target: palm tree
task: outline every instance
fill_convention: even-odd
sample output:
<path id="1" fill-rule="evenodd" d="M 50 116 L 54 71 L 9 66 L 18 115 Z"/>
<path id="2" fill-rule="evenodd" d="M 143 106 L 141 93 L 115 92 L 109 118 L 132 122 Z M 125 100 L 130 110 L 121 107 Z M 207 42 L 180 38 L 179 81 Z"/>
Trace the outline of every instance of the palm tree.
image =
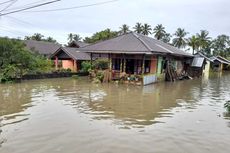
<path id="1" fill-rule="evenodd" d="M 71 34 L 68 34 L 68 38 L 66 38 L 70 41 L 68 42 L 72 42 L 74 38 L 74 34 L 73 33 L 69 33 Z"/>
<path id="2" fill-rule="evenodd" d="M 135 32 L 139 34 L 142 33 L 143 29 L 142 24 L 138 22 L 137 22 L 134 28 L 133 28 Z"/>
<path id="3" fill-rule="evenodd" d="M 142 26 L 143 32 L 142 30 L 142 34 L 147 35 L 151 34 L 151 29 L 152 31 L 151 25 L 150 25 L 146 23 Z"/>
<path id="4" fill-rule="evenodd" d="M 175 33 L 174 36 L 176 36 L 173 40 L 173 45 L 176 47 L 180 48 L 184 48 L 187 44 L 187 39 L 184 37 L 189 33 L 187 32 L 183 29 L 182 28 L 178 28 Z"/>
<path id="5" fill-rule="evenodd" d="M 123 24 L 120 28 L 120 33 L 123 34 L 127 34 L 130 30 L 129 31 L 129 26 L 125 24 Z"/>
<path id="6" fill-rule="evenodd" d="M 154 35 L 155 33 L 154 37 L 158 40 L 162 40 L 163 38 L 166 34 L 165 27 L 164 28 L 162 24 L 158 24 L 153 30 Z"/>
<path id="7" fill-rule="evenodd" d="M 49 36 L 50 37 L 47 37 L 46 41 L 49 42 L 51 42 L 56 43 L 57 41 L 53 38 Z"/>
<path id="8" fill-rule="evenodd" d="M 163 42 L 168 43 L 170 42 L 171 38 L 171 34 L 170 33 L 166 33 L 163 37 L 162 40 Z"/>
<path id="9" fill-rule="evenodd" d="M 73 40 L 77 41 L 81 41 L 82 38 L 81 38 L 79 34 L 74 34 L 73 36 Z"/>
<path id="10" fill-rule="evenodd" d="M 200 50 L 204 50 L 207 46 L 208 48 L 209 42 L 210 44 L 211 37 L 208 37 L 209 33 L 207 30 L 201 30 L 199 35 L 199 33 L 196 34 L 196 35 L 198 39 L 199 45 Z"/>
<path id="11" fill-rule="evenodd" d="M 198 38 L 194 35 L 188 39 L 188 44 L 191 48 L 192 46 L 193 54 L 195 53 L 195 49 L 196 51 L 199 47 L 199 43 Z"/>

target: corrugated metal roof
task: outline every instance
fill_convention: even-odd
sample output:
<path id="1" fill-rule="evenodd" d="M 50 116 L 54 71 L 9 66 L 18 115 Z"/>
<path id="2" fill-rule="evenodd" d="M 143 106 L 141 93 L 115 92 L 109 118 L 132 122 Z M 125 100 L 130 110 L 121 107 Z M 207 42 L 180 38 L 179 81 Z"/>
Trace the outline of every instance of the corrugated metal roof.
<path id="1" fill-rule="evenodd" d="M 161 53 L 177 55 L 182 56 L 187 56 L 191 57 L 194 56 L 188 53 L 161 41 L 153 39 L 153 38 L 143 35 L 132 32 L 127 34 L 126 34 L 104 41 L 93 44 L 82 48 L 82 50 L 84 50 L 90 52 L 98 52 L 96 51 L 105 52 L 110 52 L 114 53 L 119 52 L 125 53 L 134 52 L 140 52 L 146 54 L 150 54 Z"/>
<path id="2" fill-rule="evenodd" d="M 52 43 L 48 42 L 41 41 L 29 40 L 25 40 L 24 42 L 26 46 L 27 49 L 34 52 L 37 52 L 42 55 L 50 55 L 52 54 L 62 46 L 59 44 Z"/>
<path id="3" fill-rule="evenodd" d="M 205 58 L 203 57 L 195 57 L 193 60 L 193 61 L 191 66 L 194 67 L 202 67 L 203 63 Z"/>
<path id="4" fill-rule="evenodd" d="M 214 56 L 210 58 L 212 61 L 217 61 L 224 64 L 230 65 L 230 62 L 228 62 L 220 58 Z"/>

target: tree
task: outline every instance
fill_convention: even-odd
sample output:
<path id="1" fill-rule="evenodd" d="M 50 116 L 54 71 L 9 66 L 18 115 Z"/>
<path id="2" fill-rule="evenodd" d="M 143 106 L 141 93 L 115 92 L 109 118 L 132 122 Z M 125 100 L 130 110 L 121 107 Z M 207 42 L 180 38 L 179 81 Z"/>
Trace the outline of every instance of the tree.
<path id="1" fill-rule="evenodd" d="M 20 41 L 15 39 L 12 40 L 8 38 L 0 38 L 0 82 L 4 82 L 13 80 L 13 79 L 22 77 L 25 74 L 31 73 L 35 73 L 39 72 L 39 73 L 47 71 L 51 69 L 51 65 L 50 61 L 46 60 L 45 58 L 31 52 L 25 49 L 24 43 Z"/>
<path id="2" fill-rule="evenodd" d="M 73 40 L 77 41 L 81 41 L 82 38 L 81 38 L 79 34 L 74 34 L 73 39 Z"/>
<path id="3" fill-rule="evenodd" d="M 142 26 L 143 32 L 142 30 L 142 34 L 147 35 L 151 34 L 151 29 L 152 31 L 151 25 L 150 25 L 146 23 Z"/>
<path id="4" fill-rule="evenodd" d="M 173 40 L 173 45 L 176 47 L 180 48 L 184 48 L 187 44 L 187 39 L 184 37 L 189 33 L 187 32 L 183 29 L 182 28 L 178 28 L 175 33 L 174 35 L 175 37 Z"/>
<path id="5" fill-rule="evenodd" d="M 141 23 L 137 22 L 134 28 L 133 28 L 135 32 L 139 34 L 143 32 L 143 28 Z"/>
<path id="6" fill-rule="evenodd" d="M 49 36 L 49 37 L 46 38 L 45 41 L 55 43 L 57 43 L 57 41 L 53 38 Z"/>
<path id="7" fill-rule="evenodd" d="M 107 40 L 115 37 L 119 35 L 117 34 L 120 32 L 114 31 L 109 30 L 111 29 L 106 29 L 99 32 L 95 32 L 97 33 L 93 34 L 93 36 L 89 37 L 85 37 L 85 39 L 83 41 L 87 43 L 93 43 L 104 40 Z"/>
<path id="8" fill-rule="evenodd" d="M 195 49 L 196 51 L 199 47 L 199 42 L 198 38 L 194 35 L 188 39 L 188 44 L 192 49 L 194 55 L 195 53 Z"/>
<path id="9" fill-rule="evenodd" d="M 209 32 L 205 30 L 201 30 L 200 33 L 197 33 L 196 36 L 198 40 L 199 46 L 199 50 L 203 52 L 204 52 L 205 48 L 206 50 L 209 45 L 211 41 L 211 37 L 208 37 L 209 33 Z"/>
<path id="10" fill-rule="evenodd" d="M 120 33 L 123 34 L 127 34 L 130 30 L 129 31 L 129 26 L 125 24 L 123 24 L 120 28 Z"/>
<path id="11" fill-rule="evenodd" d="M 166 34 L 165 27 L 164 28 L 162 24 L 158 24 L 153 30 L 154 36 L 157 40 L 162 40 Z"/>
<path id="12" fill-rule="evenodd" d="M 72 42 L 74 39 L 74 35 L 75 34 L 72 33 L 68 34 L 68 38 L 66 38 L 70 41 L 68 42 Z"/>
<path id="13" fill-rule="evenodd" d="M 56 43 L 58 42 L 53 38 L 49 36 L 46 38 L 43 37 L 45 36 L 39 33 L 36 33 L 31 36 L 25 36 L 24 40 L 31 40 L 42 41 Z"/>
<path id="14" fill-rule="evenodd" d="M 41 41 L 43 40 L 44 35 L 43 35 L 39 33 L 35 33 L 31 38 L 32 40 Z"/>
<path id="15" fill-rule="evenodd" d="M 226 57 L 230 56 L 230 40 L 229 36 L 223 34 L 223 35 L 216 36 L 218 37 L 212 41 L 212 47 L 214 55 L 220 55 Z"/>
<path id="16" fill-rule="evenodd" d="M 167 33 L 163 36 L 162 41 L 166 43 L 170 43 L 171 38 L 171 34 L 169 33 Z"/>

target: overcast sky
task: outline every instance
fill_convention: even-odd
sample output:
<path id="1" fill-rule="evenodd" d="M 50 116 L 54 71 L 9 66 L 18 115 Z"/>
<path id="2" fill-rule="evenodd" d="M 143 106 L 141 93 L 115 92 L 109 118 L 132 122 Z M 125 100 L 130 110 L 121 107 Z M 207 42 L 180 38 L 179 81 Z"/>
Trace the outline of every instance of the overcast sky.
<path id="1" fill-rule="evenodd" d="M 17 37 L 24 38 L 25 35 L 31 35 L 34 33 L 40 33 L 46 36 L 51 36 L 61 43 L 66 43 L 68 33 L 75 33 L 79 34 L 83 37 L 90 36 L 95 32 L 109 28 L 117 31 L 122 24 L 127 24 L 132 28 L 136 22 L 147 23 L 153 27 L 158 24 L 163 24 L 168 32 L 173 33 L 178 27 L 185 28 L 186 31 L 190 32 L 190 35 L 198 32 L 202 29 L 206 29 L 210 32 L 210 36 L 214 37 L 220 34 L 225 34 L 230 35 L 230 0 L 121 0 L 106 4 L 96 6 L 88 7 L 65 11 L 51 12 L 30 12 L 36 10 L 41 10 L 52 9 L 92 4 L 107 1 L 105 0 L 62 0 L 59 2 L 31 10 L 28 12 L 22 12 L 0 17 L 0 36 Z M 40 0 L 19 0 L 8 9 L 11 9 L 22 6 L 26 4 L 39 1 Z M 0 4 L 0 11 L 6 6 Z M 0 0 L 1 3 L 8 0 Z M 8 12 L 6 10 L 0 13 Z"/>

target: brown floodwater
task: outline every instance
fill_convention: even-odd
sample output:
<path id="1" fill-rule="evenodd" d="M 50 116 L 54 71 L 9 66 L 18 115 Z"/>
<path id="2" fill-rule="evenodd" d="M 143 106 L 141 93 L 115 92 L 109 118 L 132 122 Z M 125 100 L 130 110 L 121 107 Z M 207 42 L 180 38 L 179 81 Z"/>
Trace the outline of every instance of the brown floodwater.
<path id="1" fill-rule="evenodd" d="M 226 113 L 223 107 L 225 102 L 230 99 L 230 73 L 213 76 L 209 78 L 180 81 L 172 83 L 164 82 L 142 87 L 138 86 L 110 84 L 92 84 L 85 78 L 75 80 L 70 78 L 66 79 L 50 79 L 44 80 L 28 81 L 18 84 L 8 84 L 0 85 L 0 153 L 53 153 L 57 152 L 64 153 L 76 153 L 80 152 L 85 153 L 148 153 L 152 152 L 161 153 L 230 153 L 230 115 Z"/>

